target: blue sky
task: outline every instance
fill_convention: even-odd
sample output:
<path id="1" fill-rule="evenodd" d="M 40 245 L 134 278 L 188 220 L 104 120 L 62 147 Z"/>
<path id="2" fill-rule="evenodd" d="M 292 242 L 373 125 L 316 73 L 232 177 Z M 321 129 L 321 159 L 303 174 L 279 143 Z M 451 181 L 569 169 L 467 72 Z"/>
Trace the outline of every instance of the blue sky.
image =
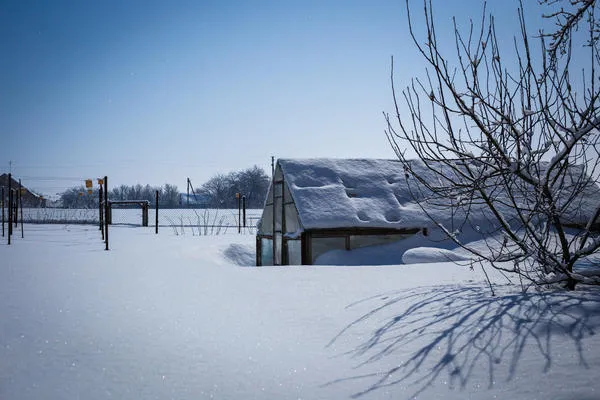
<path id="1" fill-rule="evenodd" d="M 411 77 L 423 73 L 424 67 L 409 40 L 404 0 L 344 1 L 126 1 L 57 0 L 53 1 L 4 0 L 0 7 L 0 172 L 7 171 L 12 160 L 12 172 L 30 187 L 50 195 L 91 178 L 108 175 L 111 184 L 176 184 L 184 191 L 187 176 L 198 186 L 215 174 L 258 165 L 270 171 L 270 157 L 353 157 L 390 158 L 395 157 L 384 135 L 385 122 L 381 112 L 393 110 L 389 78 L 391 54 L 395 56 L 397 85 L 407 85 Z M 452 14 L 465 22 L 481 15 L 482 1 L 434 1 L 441 29 L 448 29 Z M 495 1 L 497 15 L 515 21 L 516 1 Z"/>

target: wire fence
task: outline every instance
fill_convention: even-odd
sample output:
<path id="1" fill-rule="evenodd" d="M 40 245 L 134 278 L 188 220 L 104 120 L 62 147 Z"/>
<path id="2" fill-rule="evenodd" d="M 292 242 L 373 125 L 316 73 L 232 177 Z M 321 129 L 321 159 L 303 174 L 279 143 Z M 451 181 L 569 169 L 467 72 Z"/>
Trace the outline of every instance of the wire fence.
<path id="1" fill-rule="evenodd" d="M 30 191 L 10 174 L 0 174 L 0 202 L 6 218 L 2 225 L 8 221 L 9 193 L 19 194 L 18 202 L 15 195 L 13 207 L 15 214 L 13 220 L 17 220 L 17 209 L 19 214 L 18 218 L 21 223 L 34 224 L 75 224 L 100 225 L 106 219 L 110 225 L 144 226 L 166 228 L 177 234 L 212 235 L 231 233 L 239 233 L 254 234 L 262 213 L 262 209 L 211 209 L 201 205 L 186 206 L 180 201 L 173 202 L 163 188 L 139 187 L 150 192 L 134 195 L 135 200 L 129 200 L 130 195 L 123 197 L 123 193 L 114 193 L 107 189 L 108 181 L 107 177 L 95 180 L 72 177 L 68 178 L 52 177 L 25 177 L 24 183 L 45 183 L 52 186 L 43 186 L 45 190 L 59 191 L 64 186 L 69 186 L 49 199 Z M 241 208 L 245 203 L 243 196 L 237 200 Z M 109 208 L 105 209 L 107 196 Z M 156 209 L 158 201 L 158 214 Z"/>
<path id="2" fill-rule="evenodd" d="M 99 209 L 76 209 L 54 208 L 23 208 L 23 223 L 46 224 L 99 224 Z"/>
<path id="3" fill-rule="evenodd" d="M 245 211 L 245 221 L 243 212 L 235 209 L 178 208 L 173 209 L 159 207 L 158 222 L 159 227 L 172 229 L 175 234 L 183 234 L 187 232 L 196 235 L 215 235 L 229 233 L 245 233 L 254 234 L 262 213 L 261 209 L 250 209 Z M 23 222 L 37 224 L 100 224 L 100 213 L 98 208 L 71 209 L 59 208 L 23 208 Z M 142 207 L 136 206 L 124 208 L 112 207 L 111 216 L 111 225 L 143 226 L 144 217 Z M 156 223 L 156 207 L 151 204 L 148 210 L 148 226 L 154 227 Z"/>
<path id="4" fill-rule="evenodd" d="M 216 235 L 228 233 L 245 233 L 254 234 L 263 210 L 258 209 L 246 210 L 245 221 L 243 213 L 235 209 L 180 208 L 174 209 L 167 208 L 163 209 L 159 208 L 158 217 L 158 226 L 172 229 L 175 234 L 183 234 L 187 232 L 196 235 Z M 120 209 L 112 208 L 112 225 L 124 225 L 141 226 L 143 219 L 143 210 L 139 207 L 135 208 Z M 156 209 L 151 205 L 149 211 L 149 226 L 156 226 Z"/>
<path id="5" fill-rule="evenodd" d="M 257 224 L 263 211 L 258 209 L 246 210 L 245 220 L 243 215 L 238 210 L 232 209 L 165 209 L 159 212 L 159 227 L 161 224 L 173 227 L 177 227 L 181 230 L 188 228 L 196 228 L 196 233 L 200 235 L 220 234 L 230 232 L 255 233 Z"/>

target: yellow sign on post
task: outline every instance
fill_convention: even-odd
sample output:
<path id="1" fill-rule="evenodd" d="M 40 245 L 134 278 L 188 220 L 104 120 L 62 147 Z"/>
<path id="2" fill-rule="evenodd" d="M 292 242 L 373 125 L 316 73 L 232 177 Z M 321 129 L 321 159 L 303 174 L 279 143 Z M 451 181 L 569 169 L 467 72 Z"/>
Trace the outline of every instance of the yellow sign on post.
<path id="1" fill-rule="evenodd" d="M 90 179 L 86 179 L 85 182 L 85 187 L 88 189 L 92 188 L 92 180 Z"/>
<path id="2" fill-rule="evenodd" d="M 102 178 L 98 178 L 97 181 L 97 182 L 99 185 L 103 185 L 103 180 Z"/>
<path id="3" fill-rule="evenodd" d="M 87 191 L 88 195 L 92 195 L 93 192 L 92 189 L 88 189 Z"/>

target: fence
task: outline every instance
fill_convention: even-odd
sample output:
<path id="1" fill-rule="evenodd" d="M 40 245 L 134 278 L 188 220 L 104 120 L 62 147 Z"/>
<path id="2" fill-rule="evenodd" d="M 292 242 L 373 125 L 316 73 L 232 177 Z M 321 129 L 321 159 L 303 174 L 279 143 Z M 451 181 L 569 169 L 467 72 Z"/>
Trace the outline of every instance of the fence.
<path id="1" fill-rule="evenodd" d="M 113 199 L 109 192 L 109 207 L 105 209 L 107 178 L 97 180 L 98 188 L 93 180 L 86 179 L 85 186 L 67 190 L 70 199 L 68 203 L 78 208 L 67 208 L 54 206 L 65 202 L 47 201 L 23 188 L 23 203 L 19 206 L 20 219 L 23 223 L 34 224 L 82 224 L 101 225 L 106 212 L 108 224 L 113 225 L 144 226 L 154 227 L 156 223 L 156 201 L 138 200 L 123 200 Z M 158 227 L 172 229 L 175 234 L 212 235 L 231 233 L 241 233 L 254 234 L 262 212 L 259 208 L 245 210 L 245 197 L 238 197 L 239 209 L 209 209 L 196 205 L 180 208 L 163 208 L 163 203 L 166 199 L 158 198 Z M 9 190 L 16 193 L 17 182 L 8 174 L 2 174 L 0 178 L 0 186 L 6 189 L 4 195 L 0 195 L 2 206 L 7 207 Z"/>
<path id="2" fill-rule="evenodd" d="M 240 218 L 238 209 L 217 209 L 183 208 L 171 209 L 159 208 L 159 227 L 177 228 L 179 229 L 192 228 L 200 234 L 213 234 L 237 232 L 240 221 L 242 230 L 249 233 L 253 233 L 263 211 L 259 209 L 246 210 L 246 222 L 244 227 L 243 214 Z M 99 224 L 99 208 L 79 209 L 51 208 L 23 208 L 23 223 L 46 224 Z M 111 215 L 111 225 L 143 226 L 143 207 L 135 206 L 131 208 L 112 208 Z M 150 203 L 149 212 L 149 226 L 155 226 L 155 205 Z"/>
<path id="3" fill-rule="evenodd" d="M 210 209 L 189 208 L 185 209 L 159 209 L 159 227 L 164 226 L 173 229 L 175 234 L 185 234 L 187 231 L 195 235 L 215 235 L 229 233 L 245 233 L 254 234 L 262 213 L 262 209 L 256 209 L 246 210 L 246 219 L 244 220 L 243 213 L 236 209 Z"/>
<path id="4" fill-rule="evenodd" d="M 215 235 L 229 233 L 248 233 L 252 234 L 256 232 L 256 226 L 262 214 L 262 210 L 258 209 L 246 210 L 246 219 L 244 225 L 244 219 L 236 209 L 218 209 L 182 208 L 172 209 L 159 208 L 158 217 L 158 226 L 160 227 L 172 229 L 175 234 L 183 234 L 187 232 L 196 235 Z M 112 208 L 112 225 L 120 225 L 141 226 L 143 218 L 143 210 L 139 207 L 136 208 Z M 149 226 L 155 226 L 155 205 L 150 205 L 149 214 Z"/>
<path id="5" fill-rule="evenodd" d="M 23 208 L 23 222 L 27 223 L 42 224 L 99 224 L 99 211 L 97 207 L 93 209 L 76 209 L 54 208 Z"/>

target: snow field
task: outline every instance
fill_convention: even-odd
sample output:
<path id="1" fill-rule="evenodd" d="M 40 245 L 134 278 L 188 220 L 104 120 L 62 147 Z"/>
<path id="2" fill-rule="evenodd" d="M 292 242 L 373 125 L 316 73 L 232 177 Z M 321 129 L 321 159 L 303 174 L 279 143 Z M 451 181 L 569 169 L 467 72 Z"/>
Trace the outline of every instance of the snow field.
<path id="1" fill-rule="evenodd" d="M 490 297 L 480 270 L 445 262 L 392 266 L 320 267 L 246 267 L 253 261 L 255 240 L 253 235 L 177 236 L 166 229 L 156 236 L 152 228 L 116 227 L 110 230 L 111 251 L 104 251 L 97 226 L 26 225 L 25 239 L 15 238 L 12 246 L 0 245 L 0 398 L 5 399 L 205 399 L 338 399 L 355 397 L 367 399 L 439 398 L 593 399 L 599 397 L 600 346 L 600 295 L 597 290 L 584 288 L 572 293 L 531 293 L 524 295 L 497 274 L 491 275 L 499 284 L 497 297 Z"/>

